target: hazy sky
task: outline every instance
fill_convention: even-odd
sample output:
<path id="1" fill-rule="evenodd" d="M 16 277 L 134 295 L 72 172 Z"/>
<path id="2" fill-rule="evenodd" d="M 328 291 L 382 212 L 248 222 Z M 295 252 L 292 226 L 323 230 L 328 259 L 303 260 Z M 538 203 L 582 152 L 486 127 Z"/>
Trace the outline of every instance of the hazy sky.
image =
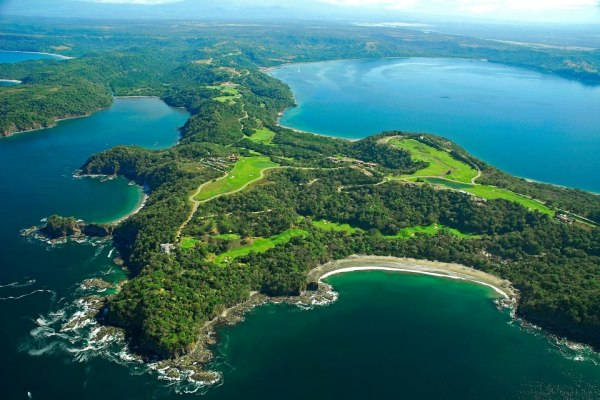
<path id="1" fill-rule="evenodd" d="M 37 4 L 47 5 L 50 12 L 52 8 L 75 10 L 87 7 L 129 7 L 136 6 L 159 13 L 168 13 L 170 8 L 180 10 L 186 7 L 192 12 L 209 8 L 214 9 L 219 8 L 228 9 L 271 8 L 283 13 L 289 9 L 290 15 L 297 16 L 307 15 L 312 16 L 320 12 L 326 16 L 331 11 L 331 16 L 350 17 L 354 15 L 359 18 L 365 15 L 387 17 L 392 21 L 401 17 L 420 16 L 429 16 L 490 19 L 510 21 L 551 21 L 565 23 L 600 23 L 600 0 L 0 0 L 0 6 L 4 5 L 4 9 L 14 14 L 22 10 L 29 15 L 36 6 L 41 14 L 45 9 Z"/>

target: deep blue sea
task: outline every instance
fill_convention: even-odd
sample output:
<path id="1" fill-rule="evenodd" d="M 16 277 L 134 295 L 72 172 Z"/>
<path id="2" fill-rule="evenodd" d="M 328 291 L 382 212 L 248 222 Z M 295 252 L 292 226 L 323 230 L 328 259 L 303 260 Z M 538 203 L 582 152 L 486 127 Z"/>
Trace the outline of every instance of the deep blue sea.
<path id="1" fill-rule="evenodd" d="M 511 174 L 536 180 L 600 192 L 600 87 L 589 86 L 555 76 L 478 60 L 410 58 L 407 59 L 350 60 L 287 65 L 272 71 L 272 75 L 286 82 L 294 92 L 299 107 L 289 109 L 281 119 L 282 125 L 323 134 L 349 138 L 360 138 L 386 130 L 397 130 L 434 133 L 451 139 L 479 158 Z"/>

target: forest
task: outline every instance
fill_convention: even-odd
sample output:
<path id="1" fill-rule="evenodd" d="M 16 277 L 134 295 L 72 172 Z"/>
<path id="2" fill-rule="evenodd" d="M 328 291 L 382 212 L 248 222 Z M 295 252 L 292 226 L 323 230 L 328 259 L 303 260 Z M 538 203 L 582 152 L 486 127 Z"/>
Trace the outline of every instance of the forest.
<path id="1" fill-rule="evenodd" d="M 28 25 L 8 23 L 0 47 L 42 50 L 64 45 L 75 59 L 64 61 L 38 61 L 0 66 L 1 77 L 22 80 L 24 85 L 0 89 L 3 111 L 0 121 L 4 132 L 43 126 L 60 117 L 87 113 L 110 104 L 112 95 L 158 95 L 172 106 L 185 107 L 192 115 L 181 131 L 180 143 L 160 152 L 129 146 L 117 147 L 92 156 L 80 169 L 83 174 L 121 175 L 149 188 L 151 194 L 143 209 L 114 228 L 113 239 L 130 277 L 118 293 L 106 299 L 104 323 L 124 328 L 135 351 L 149 358 L 173 358 L 191 351 L 203 324 L 257 290 L 269 296 L 294 296 L 314 286 L 307 278 L 308 271 L 322 263 L 356 254 L 388 255 L 459 263 L 509 279 L 521 293 L 516 314 L 552 332 L 600 348 L 600 231 L 600 197 L 589 193 L 521 180 L 497 170 L 443 138 L 434 135 L 387 132 L 355 142 L 289 130 L 277 125 L 278 114 L 295 103 L 289 88 L 264 72 L 263 67 L 293 62 L 355 57 L 411 56 L 454 56 L 480 58 L 540 70 L 591 83 L 600 81 L 598 73 L 571 65 L 599 65 L 596 52 L 566 54 L 554 49 L 525 50 L 508 45 L 438 34 L 427 35 L 409 30 L 377 30 L 334 26 L 325 33 L 294 25 L 247 30 L 242 27 L 161 25 L 153 30 L 148 25 L 118 26 L 106 41 L 93 27 L 86 27 L 85 41 L 76 29 L 56 26 L 64 35 L 52 35 L 50 25 L 44 39 L 33 42 L 21 35 Z M 389 177 L 409 175 L 429 165 L 412 157 L 410 151 L 391 145 L 390 137 L 404 137 L 447 152 L 451 158 L 481 170 L 481 182 L 533 198 L 556 212 L 569 211 L 590 221 L 565 221 L 505 199 L 491 200 L 417 180 L 412 182 L 394 180 Z M 194 206 L 191 199 L 203 184 L 217 181 L 252 156 L 271 160 L 264 176 L 240 190 L 216 197 L 206 196 Z M 69 232 L 73 220 L 52 217 L 49 230 L 58 236 Z M 48 112 L 29 114 L 36 106 L 36 96 L 55 84 L 47 98 Z M 346 229 L 323 229 L 324 220 Z M 255 140 L 258 132 L 270 132 L 268 140 Z M 447 227 L 430 234 L 425 228 L 433 225 Z M 415 235 L 401 235 L 409 228 Z"/>
<path id="2" fill-rule="evenodd" d="M 533 49 L 501 42 L 408 29 L 363 27 L 338 24 L 319 25 L 298 23 L 265 25 L 248 27 L 228 24 L 174 24 L 164 21 L 127 23 L 123 22 L 67 24 L 63 21 L 50 19 L 38 21 L 0 16 L 3 30 L 0 40 L 0 49 L 58 53 L 75 58 L 61 61 L 35 61 L 13 64 L 0 64 L 0 78 L 24 81 L 19 87 L 0 87 L 1 99 L 0 127 L 3 135 L 50 126 L 58 119 L 85 115 L 110 105 L 110 96 L 159 96 L 169 101 L 178 97 L 199 95 L 198 91 L 212 90 L 198 85 L 220 80 L 239 68 L 255 69 L 293 62 L 304 62 L 351 58 L 410 57 L 456 57 L 486 60 L 554 74 L 590 85 L 600 84 L 600 51 L 578 51 L 539 47 Z M 265 86 L 247 81 L 257 90 Z M 197 109 L 201 104 L 189 104 L 190 109 Z M 255 74 L 254 79 L 264 79 Z"/>

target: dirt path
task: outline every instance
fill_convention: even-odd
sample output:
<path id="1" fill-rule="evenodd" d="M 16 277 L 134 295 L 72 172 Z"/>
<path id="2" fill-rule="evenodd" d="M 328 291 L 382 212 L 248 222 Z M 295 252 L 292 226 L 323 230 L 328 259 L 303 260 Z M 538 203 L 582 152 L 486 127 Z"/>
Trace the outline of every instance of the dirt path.
<path id="1" fill-rule="evenodd" d="M 213 181 L 207 181 L 200 185 L 192 195 L 188 198 L 192 205 L 192 210 L 184 222 L 180 226 L 177 231 L 175 238 L 175 242 L 179 241 L 183 231 L 192 219 L 197 211 L 200 205 L 224 196 L 231 195 L 242 191 L 252 184 L 264 179 L 266 173 L 271 170 L 292 168 L 302 170 L 321 170 L 325 168 L 309 167 L 279 166 L 275 166 L 273 167 L 268 167 L 260 170 L 260 176 L 246 183 L 242 186 L 234 190 L 227 192 L 217 194 L 207 199 L 201 200 L 196 200 L 195 198 L 207 184 L 211 183 Z M 217 180 L 225 179 L 230 175 L 228 173 Z M 339 169 L 344 167 L 337 167 L 335 168 L 329 168 L 329 170 Z"/>
<path id="2" fill-rule="evenodd" d="M 475 185 L 476 184 L 478 183 L 474 182 L 479 178 L 480 178 L 481 174 L 481 171 L 479 167 L 477 167 L 477 175 L 471 179 L 471 183 Z"/>
<path id="3" fill-rule="evenodd" d="M 179 241 L 181 234 L 186 226 L 192 219 L 200 205 L 221 197 L 237 193 L 247 188 L 248 186 L 261 180 L 265 177 L 265 173 L 270 170 L 276 169 L 287 168 L 284 166 L 277 166 L 273 167 L 270 167 L 260 170 L 260 176 L 252 180 L 247 182 L 242 186 L 234 190 L 217 194 L 207 199 L 201 200 L 196 200 L 195 198 L 207 184 L 211 183 L 213 181 L 209 181 L 202 183 L 189 198 L 189 200 L 192 204 L 192 210 L 186 219 L 179 228 L 176 234 L 176 242 Z M 217 180 L 224 180 L 229 176 L 229 172 L 226 174 Z"/>

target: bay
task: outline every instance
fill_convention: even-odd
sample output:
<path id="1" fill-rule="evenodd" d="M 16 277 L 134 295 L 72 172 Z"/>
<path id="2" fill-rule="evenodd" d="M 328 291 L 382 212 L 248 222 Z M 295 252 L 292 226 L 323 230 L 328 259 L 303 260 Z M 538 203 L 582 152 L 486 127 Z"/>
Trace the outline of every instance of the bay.
<path id="1" fill-rule="evenodd" d="M 271 71 L 273 76 L 286 82 L 293 90 L 298 106 L 286 111 L 280 121 L 285 126 L 335 136 L 356 139 L 387 130 L 434 133 L 451 139 L 479 158 L 511 174 L 545 182 L 600 192 L 600 179 L 597 174 L 600 165 L 600 88 L 528 70 L 476 60 L 423 58 L 351 60 L 286 65 Z"/>
<path id="2" fill-rule="evenodd" d="M 0 370 L 4 399 L 42 398 L 53 399 L 166 399 L 225 399 L 318 398 L 446 398 L 450 399 L 557 398 L 594 399 L 600 397 L 600 371 L 598 355 L 584 348 L 574 350 L 556 343 L 538 331 L 524 327 L 494 306 L 494 291 L 479 285 L 433 277 L 375 271 L 337 275 L 326 279 L 340 295 L 336 303 L 308 310 L 288 305 L 269 305 L 253 309 L 241 324 L 219 328 L 219 341 L 214 349 L 216 358 L 211 367 L 222 373 L 223 380 L 217 387 L 200 388 L 157 380 L 155 374 L 119 361 L 118 357 L 85 349 L 87 343 L 79 338 L 53 336 L 50 318 L 61 319 L 61 312 L 68 312 L 69 304 L 83 294 L 78 284 L 85 278 L 98 276 L 117 282 L 124 274 L 111 263 L 111 243 L 94 245 L 70 243 L 56 248 L 19 237 L 19 229 L 36 224 L 48 214 L 57 213 L 101 222 L 112 220 L 130 212 L 142 198 L 140 189 L 123 180 L 73 179 L 73 173 L 91 154 L 119 144 L 135 144 L 154 149 L 172 146 L 178 138 L 177 129 L 189 117 L 185 112 L 168 107 L 158 99 L 117 99 L 112 107 L 86 118 L 60 122 L 56 128 L 20 134 L 0 140 L 0 159 L 4 161 L 0 176 L 0 239 L 3 245 L 0 260 L 0 347 L 3 355 Z"/>
<path id="3" fill-rule="evenodd" d="M 189 116 L 185 111 L 169 107 L 158 98 L 116 99 L 112 106 L 89 117 L 63 121 L 53 128 L 17 134 L 0 140 L 0 222 L 0 241 L 2 248 L 0 255 L 0 312 L 3 322 L 0 326 L 0 351 L 3 355 L 0 364 L 0 373 L 3 390 L 2 399 L 24 399 L 28 391 L 38 394 L 37 398 L 69 398 L 67 394 L 79 391 L 83 382 L 80 374 L 85 374 L 89 365 L 77 363 L 66 347 L 55 347 L 52 341 L 36 339 L 40 320 L 61 310 L 76 298 L 83 295 L 78 285 L 84 278 L 99 277 L 114 281 L 124 278 L 123 273 L 112 263 L 110 242 L 97 245 L 72 243 L 50 247 L 38 241 L 21 237 L 20 230 L 40 223 L 41 219 L 52 214 L 70 215 L 90 221 L 107 222 L 123 216 L 135 209 L 144 195 L 141 188 L 130 184 L 124 179 L 105 180 L 88 178 L 74 178 L 73 174 L 92 154 L 117 145 L 134 144 L 153 149 L 165 148 L 174 145 L 179 137 L 177 128 L 183 125 Z M 129 375 L 126 369 L 121 377 L 125 378 Z"/>
<path id="4" fill-rule="evenodd" d="M 571 351 L 564 346 L 553 345 L 542 333 L 523 328 L 505 312 L 499 312 L 493 301 L 495 294 L 490 288 L 470 283 L 428 276 L 378 271 L 366 271 L 332 276 L 326 279 L 340 295 L 336 303 L 307 311 L 290 305 L 271 305 L 255 309 L 240 326 L 224 328 L 221 332 L 215 368 L 224 371 L 223 386 L 208 392 L 207 398 L 233 399 L 241 393 L 251 399 L 304 398 L 329 399 L 334 398 L 485 399 L 591 399 L 600 397 L 600 368 L 595 354 Z"/>
<path id="5" fill-rule="evenodd" d="M 0 63 L 13 63 L 25 61 L 30 60 L 38 60 L 42 59 L 59 60 L 66 59 L 66 57 L 60 55 L 47 53 L 33 52 L 12 51 L 0 50 Z"/>

